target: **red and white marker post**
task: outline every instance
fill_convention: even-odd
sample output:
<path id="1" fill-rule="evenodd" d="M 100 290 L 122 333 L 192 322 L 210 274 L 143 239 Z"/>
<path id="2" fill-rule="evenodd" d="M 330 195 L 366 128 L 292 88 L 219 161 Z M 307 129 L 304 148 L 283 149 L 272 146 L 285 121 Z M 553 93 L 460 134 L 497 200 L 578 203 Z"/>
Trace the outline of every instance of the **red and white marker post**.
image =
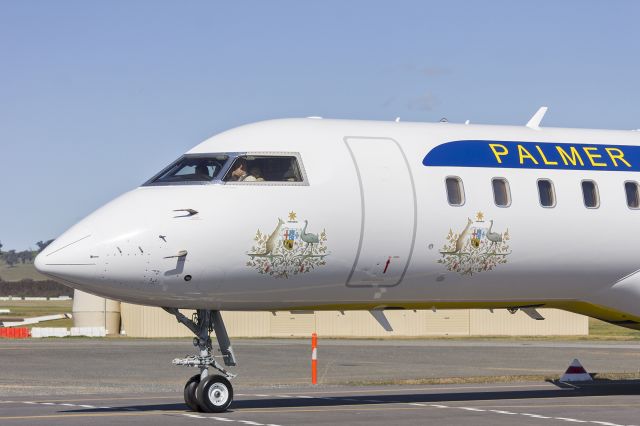
<path id="1" fill-rule="evenodd" d="M 317 335 L 316 333 L 312 333 L 312 346 L 311 369 L 311 378 L 312 384 L 316 385 L 317 383 Z"/>

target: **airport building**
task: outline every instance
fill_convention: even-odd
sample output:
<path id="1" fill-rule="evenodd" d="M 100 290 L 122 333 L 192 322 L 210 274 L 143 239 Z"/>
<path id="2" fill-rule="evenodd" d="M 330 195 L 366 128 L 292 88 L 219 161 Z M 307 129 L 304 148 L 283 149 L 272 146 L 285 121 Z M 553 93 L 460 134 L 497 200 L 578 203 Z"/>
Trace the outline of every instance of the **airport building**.
<path id="1" fill-rule="evenodd" d="M 545 320 L 534 320 L 521 311 L 512 314 L 502 309 L 493 311 L 476 309 L 466 310 L 395 310 L 384 311 L 394 331 L 386 332 L 368 311 L 319 311 L 306 313 L 296 312 L 222 312 L 230 337 L 307 337 L 314 332 L 323 337 L 361 338 L 369 337 L 492 336 L 574 335 L 588 335 L 588 317 L 554 309 L 539 309 Z M 190 332 L 171 315 L 158 308 L 121 303 L 121 329 L 127 335 L 133 337 L 164 337 L 193 336 Z"/>
<path id="2" fill-rule="evenodd" d="M 588 335 L 588 317 L 554 309 L 538 309 L 545 320 L 534 320 L 520 310 L 512 314 L 505 310 L 465 309 L 461 310 L 387 310 L 385 314 L 394 330 L 390 332 L 385 331 L 368 311 L 264 312 L 236 312 L 228 311 L 222 313 L 230 337 L 307 337 L 314 332 L 323 337 L 353 338 L 463 336 L 507 336 Z M 74 296 L 74 322 L 76 326 L 105 326 L 109 334 L 125 334 L 131 337 L 192 337 L 191 333 L 171 315 L 159 308 L 116 302 L 77 291 Z M 189 317 L 194 311 L 182 311 Z"/>

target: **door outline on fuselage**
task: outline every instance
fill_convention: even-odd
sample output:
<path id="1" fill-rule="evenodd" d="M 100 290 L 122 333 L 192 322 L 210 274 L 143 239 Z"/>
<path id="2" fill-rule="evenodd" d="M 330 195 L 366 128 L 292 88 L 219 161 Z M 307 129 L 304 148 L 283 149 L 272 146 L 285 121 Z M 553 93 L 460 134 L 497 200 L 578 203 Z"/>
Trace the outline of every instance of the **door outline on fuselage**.
<path id="1" fill-rule="evenodd" d="M 360 234 L 357 251 L 354 262 L 346 282 L 346 287 L 359 288 L 383 287 L 387 288 L 397 286 L 403 281 L 412 259 L 415 247 L 417 228 L 417 194 L 414 177 L 408 160 L 406 155 L 400 144 L 392 138 L 384 137 L 344 136 L 343 141 L 348 151 L 354 166 L 357 175 L 361 207 Z M 365 199 L 362 175 L 353 151 L 348 143 L 349 139 L 382 140 L 390 141 L 394 143 L 401 155 L 406 168 L 411 185 L 411 190 L 413 202 L 413 222 L 411 242 L 405 265 L 398 281 L 392 284 L 379 284 L 375 283 L 365 284 L 354 284 L 350 283 L 360 259 L 364 237 L 366 215 L 365 210 Z"/>

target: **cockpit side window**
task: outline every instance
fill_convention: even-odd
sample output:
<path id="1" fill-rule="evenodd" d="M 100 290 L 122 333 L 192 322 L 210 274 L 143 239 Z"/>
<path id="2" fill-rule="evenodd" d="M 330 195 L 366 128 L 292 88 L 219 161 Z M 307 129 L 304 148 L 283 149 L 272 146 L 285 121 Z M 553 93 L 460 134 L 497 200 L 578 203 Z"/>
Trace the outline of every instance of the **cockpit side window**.
<path id="1" fill-rule="evenodd" d="M 264 155 L 244 155 L 236 158 L 226 175 L 223 181 L 230 182 L 303 182 L 303 177 L 296 156 Z"/>
<path id="2" fill-rule="evenodd" d="M 186 156 L 182 157 L 175 162 L 148 183 L 156 183 L 165 184 L 187 182 L 210 182 L 218 176 L 228 160 L 228 155 L 212 155 L 208 156 Z"/>

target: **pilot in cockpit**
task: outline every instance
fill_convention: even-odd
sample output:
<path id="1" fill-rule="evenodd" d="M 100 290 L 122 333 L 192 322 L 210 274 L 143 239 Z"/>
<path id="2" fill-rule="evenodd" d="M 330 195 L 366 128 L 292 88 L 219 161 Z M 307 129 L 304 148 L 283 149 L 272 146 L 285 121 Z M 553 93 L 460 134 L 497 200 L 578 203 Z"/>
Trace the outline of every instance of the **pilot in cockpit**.
<path id="1" fill-rule="evenodd" d="M 262 173 L 259 167 L 252 167 L 249 172 L 249 174 L 245 180 L 246 182 L 249 177 L 255 178 L 251 180 L 253 181 L 262 181 L 266 180 L 262 177 Z"/>
<path id="2" fill-rule="evenodd" d="M 238 159 L 234 164 L 230 176 L 229 181 L 242 181 L 247 175 L 247 165 L 246 160 L 242 159 Z"/>
<path id="3" fill-rule="evenodd" d="M 201 163 L 196 166 L 195 172 L 196 178 L 209 180 L 211 177 L 209 173 L 209 170 L 206 164 L 202 163 Z"/>
<path id="4" fill-rule="evenodd" d="M 259 167 L 252 166 L 249 170 L 249 165 L 246 159 L 240 157 L 234 164 L 233 168 L 230 175 L 229 181 L 256 182 L 260 182 L 265 180 Z"/>

